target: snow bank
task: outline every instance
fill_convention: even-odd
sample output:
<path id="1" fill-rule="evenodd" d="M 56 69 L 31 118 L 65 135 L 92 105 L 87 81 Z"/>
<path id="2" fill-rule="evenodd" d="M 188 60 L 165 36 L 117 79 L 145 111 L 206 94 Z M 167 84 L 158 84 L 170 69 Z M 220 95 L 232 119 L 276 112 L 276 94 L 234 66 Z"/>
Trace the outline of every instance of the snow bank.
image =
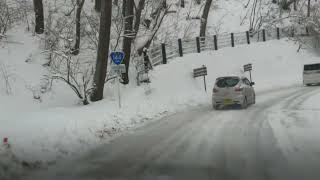
<path id="1" fill-rule="evenodd" d="M 10 150 L 5 147 L 0 145 L 0 179 L 3 180 L 9 180 L 16 179 L 18 174 L 22 172 L 22 168 L 21 164 L 15 157 Z"/>

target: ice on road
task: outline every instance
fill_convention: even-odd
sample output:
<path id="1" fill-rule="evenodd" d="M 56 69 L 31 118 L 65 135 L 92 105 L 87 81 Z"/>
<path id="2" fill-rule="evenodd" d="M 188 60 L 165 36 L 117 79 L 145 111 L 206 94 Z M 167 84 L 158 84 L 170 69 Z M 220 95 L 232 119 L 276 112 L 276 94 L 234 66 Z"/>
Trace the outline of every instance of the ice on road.
<path id="1" fill-rule="evenodd" d="M 39 172 L 31 175 L 29 179 L 72 180 L 105 180 L 158 179 L 169 180 L 173 179 L 190 180 L 200 179 L 237 180 L 287 180 L 303 179 L 314 180 L 320 178 L 320 148 L 319 137 L 320 133 L 304 136 L 309 133 L 312 125 L 307 126 L 309 122 L 308 118 L 301 119 L 297 111 L 307 111 L 303 102 L 320 93 L 319 87 L 309 87 L 296 86 L 287 88 L 257 94 L 257 103 L 245 110 L 213 110 L 211 106 L 201 107 L 178 113 L 147 125 L 115 139 L 111 142 L 79 158 L 60 163 L 46 171 Z M 302 121 L 305 126 L 300 126 Z"/>

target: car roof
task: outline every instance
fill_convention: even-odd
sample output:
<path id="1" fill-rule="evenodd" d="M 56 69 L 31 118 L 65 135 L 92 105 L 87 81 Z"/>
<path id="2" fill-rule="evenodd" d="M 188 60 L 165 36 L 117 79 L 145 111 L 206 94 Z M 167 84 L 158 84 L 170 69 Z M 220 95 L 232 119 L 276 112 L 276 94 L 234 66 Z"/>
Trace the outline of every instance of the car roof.
<path id="1" fill-rule="evenodd" d="M 248 78 L 244 76 L 221 76 L 223 77 L 218 77 L 217 80 L 219 79 L 228 78 L 240 78 L 238 79 Z"/>
<path id="2" fill-rule="evenodd" d="M 303 66 L 309 66 L 316 65 L 320 65 L 320 63 L 315 63 L 313 64 L 306 64 Z"/>

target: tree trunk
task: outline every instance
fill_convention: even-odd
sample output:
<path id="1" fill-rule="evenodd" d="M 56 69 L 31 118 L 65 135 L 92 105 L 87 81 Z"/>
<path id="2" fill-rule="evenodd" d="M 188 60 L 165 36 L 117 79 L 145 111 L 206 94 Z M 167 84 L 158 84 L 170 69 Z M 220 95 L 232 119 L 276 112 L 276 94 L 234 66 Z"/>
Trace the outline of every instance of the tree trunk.
<path id="1" fill-rule="evenodd" d="M 134 27 L 135 34 L 137 34 L 139 30 L 141 19 L 142 10 L 144 9 L 145 4 L 145 0 L 140 0 L 138 6 L 136 10 L 135 16 L 135 20 Z"/>
<path id="2" fill-rule="evenodd" d="M 311 3 L 310 1 L 312 0 L 308 0 L 308 4 L 307 17 L 310 17 L 310 13 Z"/>
<path id="3" fill-rule="evenodd" d="M 290 5 L 296 1 L 297 0 L 288 0 L 290 1 L 286 0 L 282 0 L 280 6 L 281 4 L 282 9 L 287 10 L 291 9 L 290 8 Z"/>
<path id="4" fill-rule="evenodd" d="M 80 38 L 81 32 L 81 14 L 82 10 L 85 0 L 77 0 L 76 18 L 76 39 L 74 47 L 72 53 L 74 55 L 78 55 L 80 51 L 79 48 L 80 48 L 80 44 L 81 36 Z"/>
<path id="5" fill-rule="evenodd" d="M 125 7 L 124 8 L 124 15 L 125 23 L 123 43 L 123 52 L 125 53 L 125 57 L 123 61 L 123 65 L 124 63 L 126 67 L 126 73 L 124 73 L 122 74 L 123 84 L 128 84 L 129 82 L 129 78 L 128 73 L 130 61 L 131 51 L 131 44 L 133 36 L 133 31 L 134 7 L 134 1 L 132 0 L 124 0 Z"/>
<path id="6" fill-rule="evenodd" d="M 100 23 L 99 34 L 99 38 L 97 54 L 96 66 L 94 78 L 94 85 L 95 87 L 93 92 L 91 96 L 91 100 L 93 101 L 97 101 L 102 99 L 103 97 L 103 93 L 106 75 L 107 65 L 109 54 L 110 32 L 111 25 L 112 7 L 112 0 L 103 0 L 101 4 L 102 8 L 101 7 Z"/>
<path id="7" fill-rule="evenodd" d="M 294 10 L 297 11 L 297 0 L 294 0 Z"/>
<path id="8" fill-rule="evenodd" d="M 210 10 L 211 4 L 212 4 L 212 0 L 206 0 L 206 2 L 203 12 L 201 19 L 200 33 L 200 37 L 204 37 L 206 35 L 207 21 Z"/>
<path id="9" fill-rule="evenodd" d="M 101 11 L 101 2 L 102 0 L 95 0 L 95 9 L 98 13 L 99 12 Z M 103 0 L 104 2 L 105 0 Z M 107 0 L 105 1 L 109 1 Z"/>
<path id="10" fill-rule="evenodd" d="M 38 34 L 42 34 L 44 31 L 44 20 L 43 5 L 42 0 L 33 0 L 34 5 L 35 17 L 35 32 Z"/>

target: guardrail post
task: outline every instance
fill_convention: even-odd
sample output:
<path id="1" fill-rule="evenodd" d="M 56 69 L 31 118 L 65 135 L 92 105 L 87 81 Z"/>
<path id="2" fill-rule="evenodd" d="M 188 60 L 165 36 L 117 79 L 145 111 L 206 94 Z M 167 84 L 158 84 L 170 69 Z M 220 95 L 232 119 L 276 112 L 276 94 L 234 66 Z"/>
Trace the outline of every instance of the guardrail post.
<path id="1" fill-rule="evenodd" d="M 178 40 L 179 54 L 181 58 L 183 55 L 183 50 L 182 45 L 182 41 L 183 40 L 179 39 Z"/>
<path id="2" fill-rule="evenodd" d="M 214 49 L 217 50 L 218 50 L 218 44 L 217 39 L 217 35 L 214 35 Z"/>
<path id="3" fill-rule="evenodd" d="M 184 0 L 180 0 L 181 2 L 180 6 L 183 8 L 185 7 L 185 3 Z"/>
<path id="4" fill-rule="evenodd" d="M 291 35 L 293 38 L 295 33 L 294 30 L 295 30 L 294 27 L 292 27 L 291 31 Z"/>
<path id="5" fill-rule="evenodd" d="M 166 50 L 165 43 L 163 43 L 161 44 L 162 48 L 162 52 L 163 64 L 167 64 Z"/>
<path id="6" fill-rule="evenodd" d="M 247 44 L 250 44 L 250 40 L 249 31 L 246 31 L 246 34 Z"/>
<path id="7" fill-rule="evenodd" d="M 279 41 L 280 37 L 280 29 L 281 28 L 277 27 L 277 38 Z"/>
<path id="8" fill-rule="evenodd" d="M 198 37 L 196 37 L 197 51 L 199 54 L 201 52 L 200 43 L 200 38 Z"/>
<path id="9" fill-rule="evenodd" d="M 266 40 L 266 36 L 265 29 L 262 30 L 263 36 L 263 42 L 267 41 Z"/>
<path id="10" fill-rule="evenodd" d="M 231 46 L 234 47 L 235 46 L 234 41 L 234 33 L 231 33 Z"/>
<path id="11" fill-rule="evenodd" d="M 144 68 L 146 69 L 144 69 L 146 73 L 149 71 L 149 67 L 152 67 L 151 63 L 150 65 L 150 60 L 148 54 L 147 55 L 147 50 L 145 50 L 143 51 L 144 61 Z"/>

